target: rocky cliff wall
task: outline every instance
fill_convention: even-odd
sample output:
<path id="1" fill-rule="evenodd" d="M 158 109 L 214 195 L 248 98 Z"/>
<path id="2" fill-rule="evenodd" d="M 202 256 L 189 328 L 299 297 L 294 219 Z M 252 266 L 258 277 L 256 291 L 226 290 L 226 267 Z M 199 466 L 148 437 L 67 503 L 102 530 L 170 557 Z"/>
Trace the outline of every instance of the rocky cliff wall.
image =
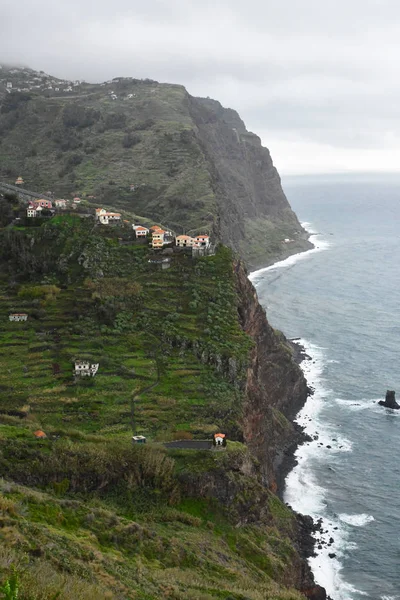
<path id="1" fill-rule="evenodd" d="M 296 414 L 304 405 L 310 392 L 302 371 L 296 361 L 293 350 L 282 333 L 273 329 L 268 322 L 265 311 L 259 303 L 256 291 L 249 279 L 243 262 L 239 260 L 234 265 L 239 303 L 238 310 L 240 323 L 244 331 L 252 337 L 255 343 L 247 371 L 243 417 L 243 432 L 245 441 L 253 457 L 257 459 L 260 481 L 273 492 L 281 492 L 286 474 L 287 463 L 285 459 L 303 439 L 302 433 L 292 424 Z M 290 583 L 300 589 L 306 597 L 315 600 L 326 600 L 326 591 L 315 583 L 314 578 L 306 560 L 314 552 L 314 541 L 312 535 L 316 529 L 310 517 L 296 515 L 292 538 L 301 559 L 293 557 L 292 567 L 285 577 L 290 577 Z"/>
<path id="2" fill-rule="evenodd" d="M 247 130 L 244 123 L 235 110 L 225 108 L 215 100 L 199 98 L 191 98 L 189 104 L 190 114 L 196 126 L 197 134 L 210 167 L 218 211 L 219 232 L 222 242 L 236 249 L 252 269 L 269 264 L 282 257 L 311 247 L 304 232 L 283 191 L 279 174 L 274 166 L 268 149 L 262 146 L 260 138 Z M 284 238 L 292 239 L 289 247 L 283 243 Z"/>
<path id="3" fill-rule="evenodd" d="M 252 452 L 260 461 L 263 466 L 264 483 L 276 492 L 280 465 L 285 452 L 298 439 L 298 434 L 292 423 L 292 419 L 305 402 L 308 394 L 307 383 L 301 370 L 294 360 L 292 350 L 282 333 L 273 329 L 267 320 L 265 311 L 258 301 L 256 290 L 249 280 L 243 263 L 239 260 L 235 265 L 237 289 L 240 301 L 238 310 L 241 327 L 253 338 L 255 345 L 251 353 L 246 382 L 246 399 L 243 422 L 244 437 Z"/>

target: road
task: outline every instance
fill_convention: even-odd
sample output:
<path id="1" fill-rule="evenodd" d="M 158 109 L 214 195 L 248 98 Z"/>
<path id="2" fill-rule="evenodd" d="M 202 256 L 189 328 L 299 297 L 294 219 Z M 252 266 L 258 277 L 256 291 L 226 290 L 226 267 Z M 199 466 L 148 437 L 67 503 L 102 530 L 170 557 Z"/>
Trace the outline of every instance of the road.
<path id="1" fill-rule="evenodd" d="M 182 449 L 203 450 L 210 450 L 212 447 L 212 441 L 206 440 L 177 440 L 179 441 L 168 442 L 164 444 L 165 447 L 171 449 Z"/>

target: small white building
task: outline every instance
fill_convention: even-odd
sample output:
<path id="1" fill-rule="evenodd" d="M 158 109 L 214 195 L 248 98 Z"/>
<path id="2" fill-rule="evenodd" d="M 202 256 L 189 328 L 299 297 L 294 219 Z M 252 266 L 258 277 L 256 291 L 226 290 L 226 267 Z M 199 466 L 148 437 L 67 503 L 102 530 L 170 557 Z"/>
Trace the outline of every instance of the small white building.
<path id="1" fill-rule="evenodd" d="M 74 376 L 90 376 L 94 377 L 97 372 L 99 367 L 99 363 L 94 364 L 88 361 L 80 360 L 75 360 Z"/>
<path id="2" fill-rule="evenodd" d="M 120 213 L 108 212 L 104 209 L 103 208 L 100 208 L 96 209 L 96 219 L 102 224 L 103 224 L 107 225 L 112 223 L 119 222 L 121 219 L 121 215 Z"/>
<path id="3" fill-rule="evenodd" d="M 195 241 L 191 236 L 185 235 L 181 235 L 176 237 L 176 246 L 179 247 L 193 247 Z"/>
<path id="4" fill-rule="evenodd" d="M 9 321 L 27 321 L 28 317 L 29 316 L 25 313 L 13 313 L 9 315 Z"/>
<path id="5" fill-rule="evenodd" d="M 144 436 L 138 435 L 140 436 L 132 436 L 132 443 L 135 444 L 145 444 L 146 442 L 146 437 Z"/>
<path id="6" fill-rule="evenodd" d="M 30 218 L 34 217 L 33 218 L 37 216 L 37 210 L 35 206 L 31 205 L 29 205 L 27 209 L 27 217 Z"/>
<path id="7" fill-rule="evenodd" d="M 199 235 L 194 238 L 194 242 L 193 247 L 198 248 L 208 248 L 210 245 L 210 239 L 208 235 Z"/>
<path id="8" fill-rule="evenodd" d="M 218 446 L 222 446 L 226 445 L 226 435 L 222 433 L 215 433 L 214 436 L 215 445 Z"/>
<path id="9" fill-rule="evenodd" d="M 12 87 L 12 82 L 7 82 L 6 85 L 6 89 L 12 89 L 13 85 Z"/>
<path id="10" fill-rule="evenodd" d="M 56 208 L 65 209 L 66 209 L 67 205 L 67 200 L 63 199 L 57 199 L 56 201 L 55 199 L 55 204 Z"/>
<path id="11" fill-rule="evenodd" d="M 149 233 L 149 229 L 148 229 L 145 227 L 138 225 L 132 225 L 134 231 L 137 238 L 146 238 Z"/>

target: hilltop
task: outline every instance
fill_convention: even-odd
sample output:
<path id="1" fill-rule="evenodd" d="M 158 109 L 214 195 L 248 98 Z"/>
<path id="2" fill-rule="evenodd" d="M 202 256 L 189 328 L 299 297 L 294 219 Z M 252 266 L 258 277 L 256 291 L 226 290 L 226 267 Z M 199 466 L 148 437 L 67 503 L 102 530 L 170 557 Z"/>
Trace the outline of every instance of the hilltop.
<path id="1" fill-rule="evenodd" d="M 259 137 L 248 131 L 238 114 L 213 100 L 190 96 L 183 86 L 129 78 L 118 78 L 99 84 L 63 80 L 25 68 L 3 67 L 0 71 L 0 180 L 11 184 L 21 175 L 28 189 L 44 193 L 50 189 L 57 197 L 94 197 L 93 202 L 162 222 L 178 233 L 188 232 L 211 233 L 242 256 L 251 269 L 310 247 L 307 237 L 290 207 L 282 190 L 279 177 L 267 149 L 263 148 Z"/>

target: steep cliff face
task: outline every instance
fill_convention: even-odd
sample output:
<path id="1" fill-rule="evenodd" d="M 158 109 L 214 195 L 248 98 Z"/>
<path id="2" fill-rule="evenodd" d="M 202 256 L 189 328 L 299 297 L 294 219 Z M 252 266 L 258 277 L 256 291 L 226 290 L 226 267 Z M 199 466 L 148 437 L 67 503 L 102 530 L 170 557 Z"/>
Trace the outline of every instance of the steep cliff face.
<path id="1" fill-rule="evenodd" d="M 256 291 L 248 278 L 247 273 L 242 261 L 237 261 L 234 266 L 239 303 L 238 310 L 240 323 L 244 331 L 251 336 L 255 343 L 251 353 L 245 387 L 245 401 L 243 413 L 243 436 L 252 456 L 256 458 L 260 471 L 252 470 L 253 478 L 258 477 L 263 486 L 267 486 L 273 492 L 281 492 L 286 472 L 283 462 L 285 457 L 304 438 L 294 425 L 292 420 L 304 404 L 310 391 L 303 374 L 295 359 L 293 351 L 282 333 L 273 329 L 268 322 L 265 311 L 259 303 Z M 292 568 L 285 572 L 285 577 L 308 598 L 315 600 L 326 600 L 326 591 L 315 583 L 314 578 L 306 560 L 314 551 L 314 540 L 312 536 L 315 528 L 311 518 L 297 514 L 290 534 L 298 553 L 292 559 Z M 259 497 L 255 504 L 262 504 L 266 501 Z"/>
<path id="2" fill-rule="evenodd" d="M 285 451 L 292 446 L 298 435 L 291 421 L 307 399 L 308 389 L 303 373 L 294 360 L 291 349 L 284 338 L 283 334 L 273 329 L 268 323 L 265 312 L 259 303 L 255 289 L 247 277 L 246 271 L 242 262 L 238 261 L 235 266 L 237 281 L 237 288 L 240 300 L 238 311 L 242 328 L 253 338 L 255 345 L 251 353 L 250 364 L 247 372 L 246 391 L 246 398 L 243 423 L 244 437 L 253 454 L 260 460 L 265 484 L 273 490 L 277 490 L 277 476 Z"/>
<path id="3" fill-rule="evenodd" d="M 272 263 L 276 259 L 311 247 L 304 232 L 283 191 L 279 174 L 274 166 L 268 149 L 262 146 L 260 138 L 247 130 L 244 123 L 236 111 L 225 108 L 215 100 L 191 97 L 189 106 L 202 146 L 211 166 L 218 209 L 220 232 L 222 241 L 237 250 L 251 268 Z M 291 239 L 290 245 L 285 245 L 284 239 Z"/>

